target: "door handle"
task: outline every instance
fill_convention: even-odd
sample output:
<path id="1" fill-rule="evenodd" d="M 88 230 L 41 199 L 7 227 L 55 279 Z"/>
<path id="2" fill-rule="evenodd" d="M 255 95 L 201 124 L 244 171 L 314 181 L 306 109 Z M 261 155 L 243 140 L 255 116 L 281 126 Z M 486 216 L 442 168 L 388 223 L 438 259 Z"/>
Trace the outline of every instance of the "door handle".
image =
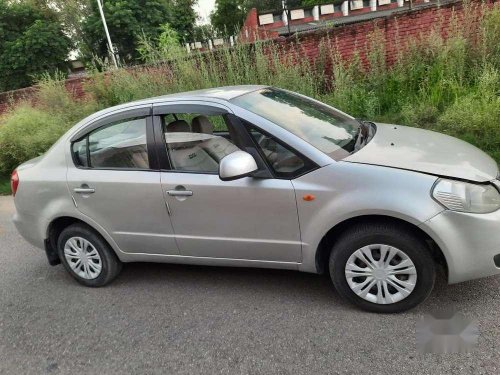
<path id="1" fill-rule="evenodd" d="M 95 189 L 93 188 L 86 187 L 82 187 L 80 188 L 74 188 L 74 192 L 78 194 L 91 194 L 95 193 Z"/>
<path id="2" fill-rule="evenodd" d="M 168 190 L 167 193 L 170 196 L 179 196 L 186 197 L 194 195 L 192 191 L 184 190 Z"/>

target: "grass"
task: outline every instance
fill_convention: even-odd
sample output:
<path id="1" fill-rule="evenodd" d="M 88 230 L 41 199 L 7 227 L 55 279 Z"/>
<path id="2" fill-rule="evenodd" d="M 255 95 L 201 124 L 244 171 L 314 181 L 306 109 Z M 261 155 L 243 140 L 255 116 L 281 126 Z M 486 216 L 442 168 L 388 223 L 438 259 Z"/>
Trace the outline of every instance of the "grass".
<path id="1" fill-rule="evenodd" d="M 0 195 L 9 195 L 11 194 L 10 181 L 10 177 L 8 176 L 0 175 Z"/>
<path id="2" fill-rule="evenodd" d="M 500 8 L 497 4 L 490 10 L 485 5 L 465 3 L 464 15 L 460 20 L 454 15 L 447 39 L 441 36 L 439 23 L 431 30 L 413 39 L 396 40 L 401 52 L 393 66 L 385 65 L 386 47 L 382 30 L 376 30 L 368 36 L 368 43 L 357 51 L 352 58 L 346 59 L 336 52 L 334 36 L 326 34 L 320 44 L 320 55 L 313 63 L 304 57 L 299 36 L 293 43 L 260 42 L 250 45 L 242 44 L 230 49 L 219 50 L 215 53 L 198 53 L 176 57 L 167 63 L 158 63 L 139 68 L 114 70 L 103 73 L 96 72 L 85 85 L 86 97 L 76 101 L 58 77 L 43 79 L 37 96 L 33 102 L 20 103 L 0 119 L 0 173 L 7 174 L 20 163 L 42 153 L 79 119 L 99 109 L 134 100 L 176 92 L 228 85 L 251 84 L 263 84 L 277 86 L 319 99 L 357 117 L 377 121 L 401 124 L 439 131 L 460 138 L 477 146 L 487 152 L 500 163 Z M 368 64 L 362 64 L 360 56 L 367 56 Z M 153 51 L 156 56 L 161 52 Z"/>

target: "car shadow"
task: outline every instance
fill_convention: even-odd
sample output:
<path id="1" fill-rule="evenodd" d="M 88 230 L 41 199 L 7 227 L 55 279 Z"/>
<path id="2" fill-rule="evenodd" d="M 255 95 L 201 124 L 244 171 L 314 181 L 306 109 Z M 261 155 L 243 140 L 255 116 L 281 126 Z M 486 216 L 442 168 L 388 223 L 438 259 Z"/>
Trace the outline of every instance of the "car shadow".
<path id="1" fill-rule="evenodd" d="M 105 288 L 107 294 L 123 293 L 131 297 L 145 293 L 162 298 L 181 298 L 186 295 L 202 298 L 209 296 L 213 297 L 243 300 L 260 300 L 263 304 L 272 301 L 290 305 L 309 303 L 323 309 L 360 313 L 365 313 L 343 299 L 334 288 L 329 276 L 286 270 L 173 264 L 161 263 L 126 263 L 117 279 Z M 447 284 L 445 274 L 439 271 L 433 292 L 425 302 L 404 314 L 421 315 L 446 307 L 453 307 L 459 311 L 467 311 L 476 315 L 481 314 L 478 302 L 487 295 L 497 299 L 500 286 L 500 277 L 493 277 L 451 285 Z M 74 283 L 75 291 L 80 289 L 63 267 L 55 267 L 59 270 L 53 274 L 52 283 Z"/>
<path id="2" fill-rule="evenodd" d="M 320 275 L 287 270 L 231 267 L 185 265 L 175 264 L 150 263 L 129 263 L 124 265 L 121 275 L 111 284 L 117 287 L 136 285 L 140 287 L 164 285 L 170 288 L 178 288 L 198 290 L 215 290 L 219 293 L 243 295 L 247 293 L 258 294 L 262 297 L 271 297 L 282 296 L 306 298 L 324 301 L 328 303 L 344 303 L 333 287 L 328 275 Z"/>

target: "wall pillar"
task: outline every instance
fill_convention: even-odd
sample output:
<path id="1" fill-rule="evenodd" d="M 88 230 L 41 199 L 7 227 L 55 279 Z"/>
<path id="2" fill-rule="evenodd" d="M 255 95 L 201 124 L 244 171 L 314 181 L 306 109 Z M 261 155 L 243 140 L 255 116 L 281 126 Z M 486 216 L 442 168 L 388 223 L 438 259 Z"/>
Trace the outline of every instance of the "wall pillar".
<path id="1" fill-rule="evenodd" d="M 349 12 L 349 6 L 348 1 L 344 1 L 341 5 L 341 10 L 344 16 L 348 16 Z"/>
<path id="2" fill-rule="evenodd" d="M 313 7 L 312 13 L 315 21 L 319 21 L 320 19 L 320 17 L 319 6 L 317 5 Z"/>

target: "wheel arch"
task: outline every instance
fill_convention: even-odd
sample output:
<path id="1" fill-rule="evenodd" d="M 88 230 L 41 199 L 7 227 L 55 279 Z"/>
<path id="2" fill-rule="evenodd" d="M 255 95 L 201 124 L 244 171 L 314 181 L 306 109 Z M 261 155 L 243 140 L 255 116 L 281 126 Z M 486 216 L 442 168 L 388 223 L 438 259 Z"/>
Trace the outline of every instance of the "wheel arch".
<path id="1" fill-rule="evenodd" d="M 416 225 L 403 219 L 385 215 L 363 215 L 349 218 L 338 223 L 330 229 L 322 238 L 316 250 L 315 261 L 317 272 L 321 274 L 328 272 L 328 262 L 330 253 L 333 246 L 339 237 L 344 231 L 353 226 L 373 222 L 383 222 L 396 224 L 401 226 L 414 233 L 426 243 L 436 263 L 440 264 L 444 270 L 448 279 L 448 267 L 446 259 L 440 247 L 432 237 Z"/>
<path id="2" fill-rule="evenodd" d="M 114 242 L 104 230 L 96 225 L 77 217 L 68 215 L 64 216 L 60 216 L 52 219 L 47 227 L 45 242 L 45 248 L 50 265 L 60 264 L 60 261 L 57 249 L 57 240 L 64 229 L 73 224 L 82 224 L 99 234 L 108 245 L 112 248 L 116 255 L 121 261 L 120 252 L 117 248 L 117 246 Z"/>

